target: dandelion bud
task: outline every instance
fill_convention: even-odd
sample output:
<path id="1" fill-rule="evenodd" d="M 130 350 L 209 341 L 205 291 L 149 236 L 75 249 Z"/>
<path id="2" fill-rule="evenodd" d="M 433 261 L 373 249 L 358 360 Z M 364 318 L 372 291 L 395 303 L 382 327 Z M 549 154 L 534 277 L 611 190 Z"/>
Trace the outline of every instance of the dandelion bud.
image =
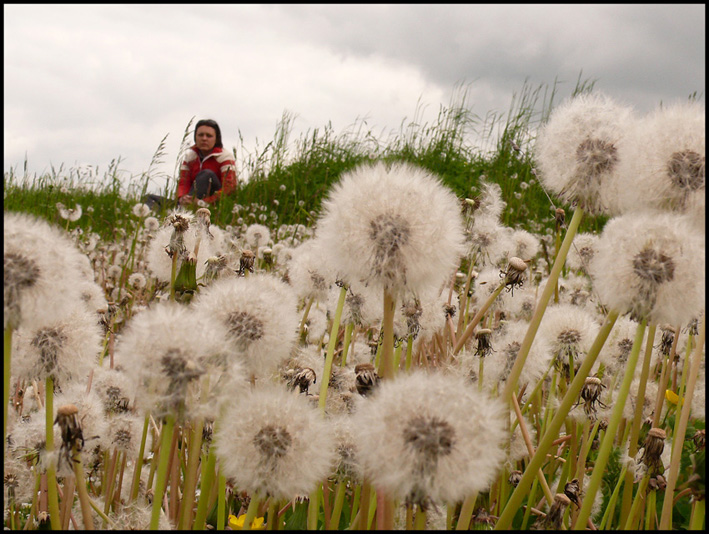
<path id="1" fill-rule="evenodd" d="M 508 481 L 513 487 L 517 487 L 522 478 L 523 473 L 522 472 L 518 470 L 513 470 L 515 471 L 511 471 L 509 476 Z"/>
<path id="2" fill-rule="evenodd" d="M 379 377 L 374 366 L 370 363 L 363 363 L 355 366 L 356 383 L 355 383 L 357 392 L 362 396 L 366 396 L 370 395 L 379 382 Z"/>
<path id="3" fill-rule="evenodd" d="M 298 370 L 294 373 L 289 383 L 292 388 L 298 387 L 300 393 L 305 393 L 307 395 L 310 385 L 316 382 L 316 372 L 311 368 L 306 367 Z"/>
<path id="4" fill-rule="evenodd" d="M 644 450 L 640 461 L 645 464 L 651 471 L 651 473 L 655 473 L 664 471 L 661 456 L 664 449 L 666 434 L 662 428 L 650 428 L 644 444 Z"/>
<path id="5" fill-rule="evenodd" d="M 561 208 L 557 208 L 555 211 L 555 216 L 556 226 L 557 230 L 563 227 L 565 223 L 565 211 Z"/>
<path id="6" fill-rule="evenodd" d="M 537 520 L 532 527 L 534 530 L 561 530 L 563 522 L 563 517 L 567 507 L 571 504 L 571 500 L 563 493 L 557 493 L 554 497 L 552 504 L 546 516 Z"/>
<path id="7" fill-rule="evenodd" d="M 599 400 L 604 386 L 599 378 L 595 377 L 587 377 L 581 392 L 581 397 L 584 402 L 584 411 L 586 415 L 595 419 L 595 415 L 597 411 L 596 404 L 600 404 L 603 408 L 605 405 Z"/>
<path id="8" fill-rule="evenodd" d="M 238 272 L 239 276 L 244 276 L 247 271 L 253 274 L 254 270 L 254 265 L 255 255 L 251 250 L 245 249 L 242 253 L 240 260 L 240 264 Z"/>
<path id="9" fill-rule="evenodd" d="M 514 287 L 521 287 L 525 279 L 525 275 L 524 274 L 527 268 L 527 264 L 521 259 L 517 257 L 510 257 L 507 270 L 501 271 L 500 276 L 504 278 L 507 291 L 512 291 L 512 295 Z"/>
<path id="10" fill-rule="evenodd" d="M 580 490 L 579 479 L 575 478 L 567 483 L 564 488 L 564 493 L 569 499 L 572 502 L 578 507 L 579 505 Z"/>
<path id="11" fill-rule="evenodd" d="M 492 332 L 490 329 L 484 328 L 475 332 L 475 337 L 477 341 L 477 345 L 475 354 L 481 358 L 483 358 L 490 354 L 493 350 L 491 342 L 491 338 Z"/>
<path id="12" fill-rule="evenodd" d="M 693 435 L 692 439 L 698 451 L 699 450 L 703 450 L 705 447 L 705 428 L 700 430 L 696 430 L 698 431 Z"/>

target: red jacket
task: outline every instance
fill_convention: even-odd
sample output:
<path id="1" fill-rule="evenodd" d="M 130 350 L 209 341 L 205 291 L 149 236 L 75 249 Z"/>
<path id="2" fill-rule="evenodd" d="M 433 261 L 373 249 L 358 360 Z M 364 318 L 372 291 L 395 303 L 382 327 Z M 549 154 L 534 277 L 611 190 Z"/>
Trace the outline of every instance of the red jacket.
<path id="1" fill-rule="evenodd" d="M 215 147 L 201 162 L 199 156 L 199 151 L 195 145 L 188 150 L 180 168 L 180 175 L 177 192 L 177 196 L 178 200 L 183 196 L 188 194 L 190 190 L 196 175 L 202 170 L 212 170 L 220 179 L 222 188 L 213 195 L 201 199 L 208 203 L 213 203 L 223 195 L 227 195 L 231 193 L 235 190 L 237 182 L 235 161 L 233 157 L 222 148 Z"/>

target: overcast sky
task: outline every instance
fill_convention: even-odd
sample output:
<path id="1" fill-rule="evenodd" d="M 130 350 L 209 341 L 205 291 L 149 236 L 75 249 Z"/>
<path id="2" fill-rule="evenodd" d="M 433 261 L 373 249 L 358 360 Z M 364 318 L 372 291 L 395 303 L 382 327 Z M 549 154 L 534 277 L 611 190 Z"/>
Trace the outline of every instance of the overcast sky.
<path id="1" fill-rule="evenodd" d="M 145 172 L 162 138 L 167 134 L 165 162 L 158 170 L 173 174 L 184 131 L 191 117 L 217 119 L 222 129 L 225 148 L 239 147 L 239 130 L 249 151 L 270 141 L 285 110 L 295 117 L 292 138 L 330 123 L 337 134 L 363 118 L 373 132 L 398 130 L 403 120 L 412 120 L 417 109 L 424 109 L 423 121 L 435 119 L 441 106 L 449 105 L 457 87 L 467 87 L 467 105 L 475 115 L 504 114 L 526 81 L 533 87 L 558 81 L 559 98 L 569 95 L 579 77 L 596 80 L 595 88 L 645 113 L 662 103 L 685 99 L 696 90 L 705 101 L 705 8 L 704 4 L 552 5 L 133 5 L 5 5 L 4 10 L 4 171 L 22 168 L 26 156 L 30 173 L 42 174 L 63 164 L 65 169 L 91 165 L 103 175 L 112 159 L 120 158 L 125 177 Z"/>

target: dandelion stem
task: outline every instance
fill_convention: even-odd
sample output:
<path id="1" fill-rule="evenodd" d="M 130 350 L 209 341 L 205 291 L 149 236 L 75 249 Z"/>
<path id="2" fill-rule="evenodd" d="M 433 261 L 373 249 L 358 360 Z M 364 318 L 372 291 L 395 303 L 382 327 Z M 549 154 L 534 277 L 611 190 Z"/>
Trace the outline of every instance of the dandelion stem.
<path id="1" fill-rule="evenodd" d="M 12 347 L 13 327 L 9 325 L 4 329 L 4 386 L 3 390 L 4 402 L 4 413 L 3 426 L 4 424 L 3 448 L 4 454 L 7 443 L 7 432 L 8 410 L 10 390 L 11 374 L 11 357 Z"/>
<path id="2" fill-rule="evenodd" d="M 217 509 L 217 519 L 216 530 L 224 530 L 226 518 L 225 510 L 226 506 L 226 476 L 222 473 L 222 469 L 220 468 L 217 475 L 218 476 Z"/>
<path id="3" fill-rule="evenodd" d="M 344 480 L 339 480 L 336 486 L 332 511 L 329 523 L 331 529 L 339 530 L 339 526 L 340 518 L 346 494 L 346 484 Z"/>
<path id="4" fill-rule="evenodd" d="M 299 327 L 299 332 L 301 339 L 305 339 L 305 331 L 304 331 L 307 320 L 308 315 L 314 300 L 312 296 L 308 298 Z"/>
<path id="5" fill-rule="evenodd" d="M 643 477 L 639 485 L 633 501 L 632 506 L 627 516 L 620 516 L 626 518 L 623 530 L 631 530 L 636 516 L 640 507 L 640 503 L 645 500 L 645 494 L 650 476 L 650 471 L 649 468 Z"/>
<path id="6" fill-rule="evenodd" d="M 161 508 L 164 494 L 166 489 L 168 474 L 168 465 L 171 453 L 171 445 L 175 422 L 174 416 L 169 414 L 165 418 L 161 432 L 160 453 L 157 471 L 157 477 L 156 486 L 153 497 L 153 502 L 150 526 L 150 530 L 158 530 Z"/>
<path id="7" fill-rule="evenodd" d="M 633 378 L 647 323 L 647 319 L 643 319 L 641 323 L 637 326 L 636 333 L 631 352 L 626 363 L 624 375 L 605 434 L 601 443 L 594 467 L 594 471 L 591 477 L 574 529 L 584 529 L 590 515 L 596 492 L 598 491 L 618 429 Z"/>
<path id="8" fill-rule="evenodd" d="M 190 529 L 192 520 L 192 514 L 194 502 L 194 495 L 197 479 L 197 471 L 201 454 L 202 437 L 204 424 L 204 417 L 199 417 L 191 431 L 191 437 L 189 447 L 189 455 L 186 475 L 182 493 L 181 508 L 181 514 L 177 530 Z"/>
<path id="9" fill-rule="evenodd" d="M 620 493 L 620 488 L 624 481 L 624 477 L 628 470 L 627 463 L 622 469 L 616 485 L 612 493 L 598 529 L 603 530 L 609 526 L 609 522 L 612 518 L 619 493 Z"/>
<path id="10" fill-rule="evenodd" d="M 204 530 L 205 527 L 209 500 L 214 478 L 216 463 L 216 455 L 212 446 L 210 446 L 206 462 L 206 467 L 203 467 L 201 474 L 200 489 L 200 495 L 194 522 L 194 530 Z"/>
<path id="11" fill-rule="evenodd" d="M 660 379 L 658 383 L 658 388 L 653 418 L 652 427 L 658 427 L 660 421 L 663 403 L 665 396 L 665 391 L 670 374 L 670 366 L 676 353 L 679 337 L 680 327 L 676 325 L 675 330 L 675 336 L 674 336 L 670 352 L 669 357 L 664 360 Z"/>
<path id="12" fill-rule="evenodd" d="M 642 368 L 638 387 L 635 413 L 630 432 L 628 456 L 633 459 L 638 451 L 638 439 L 642 421 L 646 384 L 649 374 L 650 363 L 654 339 L 656 331 L 656 324 L 649 325 Z M 627 472 L 626 477 L 621 508 L 621 517 L 628 517 L 632 499 L 632 473 Z"/>
<path id="13" fill-rule="evenodd" d="M 507 380 L 501 399 L 507 403 L 513 394 L 518 380 L 548 304 L 570 248 L 584 214 L 584 210 L 579 207 L 575 211 L 566 233 L 564 240 L 558 253 L 544 289 L 535 309 L 534 313 Z"/>
<path id="14" fill-rule="evenodd" d="M 354 328 L 354 323 L 347 323 L 345 327 L 345 333 L 343 343 L 343 348 L 341 358 L 341 368 L 346 366 L 347 357 Z"/>
<path id="15" fill-rule="evenodd" d="M 54 383 L 52 375 L 46 377 L 45 384 L 45 414 L 46 442 L 45 446 L 49 461 L 49 465 L 47 469 L 47 490 L 50 519 L 52 530 L 61 530 L 61 524 L 59 511 L 56 476 L 56 461 L 52 454 L 54 450 L 54 434 L 53 430 L 54 422 L 53 403 Z"/>
<path id="16" fill-rule="evenodd" d="M 85 482 L 83 468 L 81 460 L 81 452 L 74 447 L 72 464 L 76 481 L 76 490 L 79 498 L 84 526 L 84 529 L 89 530 L 93 530 L 94 526 L 90 508 L 90 502 Z"/>
<path id="17" fill-rule="evenodd" d="M 480 309 L 467 325 L 466 329 L 459 338 L 457 336 L 455 346 L 453 349 L 453 355 L 458 354 L 468 340 L 472 335 L 475 328 L 478 325 L 485 314 L 505 287 L 505 283 L 503 280 L 488 298 Z"/>
<path id="18" fill-rule="evenodd" d="M 417 505 L 416 510 L 414 522 L 414 530 L 426 530 L 426 523 L 427 515 L 425 510 L 419 505 Z"/>
<path id="19" fill-rule="evenodd" d="M 599 331 L 596 338 L 591 346 L 559 406 L 556 413 L 544 432 L 542 437 L 538 444 L 536 452 L 530 461 L 517 487 L 510 497 L 496 524 L 496 529 L 510 529 L 513 518 L 520 506 L 530 485 L 537 476 L 537 470 L 546 462 L 546 455 L 553 441 L 557 439 L 559 430 L 572 406 L 577 400 L 587 377 L 615 323 L 618 316 L 617 312 L 611 311 Z"/>
<path id="20" fill-rule="evenodd" d="M 140 477 L 143 465 L 143 460 L 147 438 L 148 429 L 149 429 L 150 414 L 146 413 L 140 445 L 139 452 L 135 462 L 135 465 L 132 483 L 130 495 L 130 502 L 134 501 L 138 497 Z"/>
<path id="21" fill-rule="evenodd" d="M 340 290 L 338 302 L 331 329 L 328 345 L 320 388 L 320 393 L 318 401 L 319 408 L 324 415 L 328 387 L 332 370 L 332 366 L 339 327 L 347 291 L 347 287 L 343 285 Z"/>
<path id="22" fill-rule="evenodd" d="M 659 530 L 667 530 L 671 528 L 672 520 L 672 498 L 676 485 L 685 436 L 692 403 L 688 400 L 692 398 L 697 380 L 702 359 L 702 351 L 705 341 L 706 315 L 703 315 L 696 347 L 695 346 L 685 397 L 686 401 L 682 404 L 679 424 L 672 441 L 672 449 L 669 474 L 665 491 L 665 499 L 663 504 Z M 687 361 L 684 366 L 690 365 Z"/>
<path id="23" fill-rule="evenodd" d="M 394 356 L 393 350 L 394 348 L 394 333 L 393 328 L 396 298 L 389 290 L 385 289 L 383 295 L 383 332 L 382 351 L 380 365 L 378 371 L 380 377 L 385 380 L 393 379 L 395 375 Z"/>
<path id="24" fill-rule="evenodd" d="M 318 514 L 320 506 L 320 502 L 322 493 L 322 483 L 318 483 L 317 487 L 310 493 L 307 512 L 307 526 L 308 530 L 317 530 Z"/>
<path id="25" fill-rule="evenodd" d="M 700 499 L 698 500 L 694 500 L 692 505 L 693 509 L 692 511 L 692 515 L 689 526 L 689 530 L 704 530 L 705 518 L 705 499 Z"/>
<path id="26" fill-rule="evenodd" d="M 260 495 L 258 493 L 254 493 L 251 497 L 244 521 L 243 526 L 243 530 L 252 530 L 252 523 L 256 517 L 261 499 Z"/>
<path id="27" fill-rule="evenodd" d="M 456 526 L 456 530 L 468 530 L 473 513 L 476 501 L 477 501 L 478 492 L 474 492 L 466 497 L 462 504 L 461 510 L 459 516 Z"/>

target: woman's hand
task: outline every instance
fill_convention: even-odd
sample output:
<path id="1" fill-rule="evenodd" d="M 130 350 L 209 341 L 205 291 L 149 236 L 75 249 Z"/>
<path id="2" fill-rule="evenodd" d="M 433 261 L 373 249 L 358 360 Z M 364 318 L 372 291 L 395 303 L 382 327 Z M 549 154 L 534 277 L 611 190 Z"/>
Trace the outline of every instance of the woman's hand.
<path id="1" fill-rule="evenodd" d="M 178 201 L 178 202 L 181 206 L 193 204 L 195 200 L 193 196 L 189 195 L 185 195 L 181 197 L 180 197 Z"/>

